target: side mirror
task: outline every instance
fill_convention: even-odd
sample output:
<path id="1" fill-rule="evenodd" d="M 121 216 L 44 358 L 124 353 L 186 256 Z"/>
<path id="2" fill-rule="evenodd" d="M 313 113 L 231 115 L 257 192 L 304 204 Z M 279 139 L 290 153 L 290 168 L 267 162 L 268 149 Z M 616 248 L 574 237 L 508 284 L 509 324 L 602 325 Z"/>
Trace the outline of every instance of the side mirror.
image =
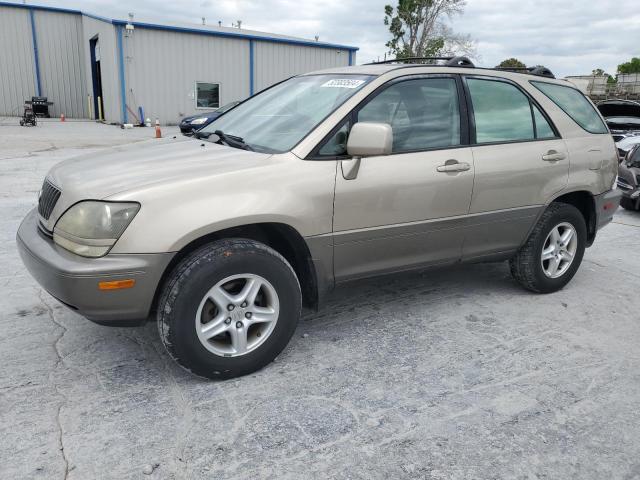
<path id="1" fill-rule="evenodd" d="M 360 122 L 353 125 L 349 134 L 347 145 L 347 153 L 353 157 L 381 156 L 390 154 L 392 150 L 393 136 L 392 128 L 389 124 L 383 123 L 376 123 Z"/>

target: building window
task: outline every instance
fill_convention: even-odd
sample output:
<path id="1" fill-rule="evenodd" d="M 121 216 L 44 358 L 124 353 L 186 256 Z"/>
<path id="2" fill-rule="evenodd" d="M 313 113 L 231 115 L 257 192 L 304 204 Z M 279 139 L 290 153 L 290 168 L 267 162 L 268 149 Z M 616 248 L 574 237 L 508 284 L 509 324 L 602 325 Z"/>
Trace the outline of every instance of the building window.
<path id="1" fill-rule="evenodd" d="M 196 108 L 200 109 L 215 108 L 219 108 L 220 104 L 219 96 L 220 88 L 219 83 L 196 82 Z"/>

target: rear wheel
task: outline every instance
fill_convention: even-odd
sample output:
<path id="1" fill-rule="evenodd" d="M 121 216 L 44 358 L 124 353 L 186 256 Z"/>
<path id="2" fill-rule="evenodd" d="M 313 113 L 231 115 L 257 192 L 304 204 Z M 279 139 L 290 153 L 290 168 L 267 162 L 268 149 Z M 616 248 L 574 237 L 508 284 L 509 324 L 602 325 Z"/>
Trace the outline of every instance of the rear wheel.
<path id="1" fill-rule="evenodd" d="M 293 269 L 283 257 L 268 246 L 251 240 L 229 239 L 212 243 L 196 251 L 177 265 L 166 284 L 158 305 L 158 327 L 162 341 L 170 355 L 182 366 L 195 374 L 210 378 L 230 378 L 250 373 L 270 363 L 285 347 L 295 331 L 301 311 L 301 295 L 299 283 Z"/>
<path id="2" fill-rule="evenodd" d="M 586 223 L 580 211 L 572 205 L 560 203 L 554 203 L 549 206 L 543 214 L 525 244 L 516 255 L 510 261 L 510 267 L 512 275 L 521 285 L 530 290 L 539 293 L 550 293 L 561 289 L 572 279 L 580 265 L 583 257 L 587 239 Z"/>

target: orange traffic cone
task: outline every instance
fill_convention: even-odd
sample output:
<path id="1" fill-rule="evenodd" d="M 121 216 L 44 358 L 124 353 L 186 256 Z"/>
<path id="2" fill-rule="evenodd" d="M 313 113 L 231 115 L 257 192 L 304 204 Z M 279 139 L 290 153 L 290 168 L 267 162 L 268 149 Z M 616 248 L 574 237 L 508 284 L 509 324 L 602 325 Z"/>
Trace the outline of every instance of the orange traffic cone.
<path id="1" fill-rule="evenodd" d="M 65 116 L 63 112 L 60 117 L 60 121 L 63 122 L 65 122 Z"/>
<path id="2" fill-rule="evenodd" d="M 155 126 L 155 138 L 162 138 L 162 136 L 159 121 L 160 120 L 156 119 Z"/>

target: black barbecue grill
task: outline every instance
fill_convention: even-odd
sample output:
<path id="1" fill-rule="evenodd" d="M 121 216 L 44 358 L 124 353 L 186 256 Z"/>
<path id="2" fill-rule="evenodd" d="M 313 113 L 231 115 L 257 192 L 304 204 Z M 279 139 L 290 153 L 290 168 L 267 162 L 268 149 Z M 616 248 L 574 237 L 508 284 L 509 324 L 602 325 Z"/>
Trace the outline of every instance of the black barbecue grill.
<path id="1" fill-rule="evenodd" d="M 53 102 L 49 102 L 47 97 L 33 96 L 31 100 L 24 103 L 32 105 L 33 111 L 36 116 L 41 117 L 50 118 L 49 106 L 53 105 Z"/>

